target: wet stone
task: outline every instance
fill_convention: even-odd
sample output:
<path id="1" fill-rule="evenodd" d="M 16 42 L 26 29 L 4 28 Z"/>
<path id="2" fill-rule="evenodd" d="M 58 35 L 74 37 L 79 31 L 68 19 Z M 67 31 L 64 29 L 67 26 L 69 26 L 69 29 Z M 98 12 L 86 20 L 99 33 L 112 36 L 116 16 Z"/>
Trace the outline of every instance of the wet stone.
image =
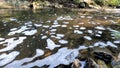
<path id="1" fill-rule="evenodd" d="M 105 63 L 104 61 L 100 60 L 97 61 L 97 62 L 99 66 L 99 68 L 109 68 Z"/>
<path id="2" fill-rule="evenodd" d="M 99 68 L 95 61 L 93 59 L 89 58 L 86 60 L 86 63 L 84 68 Z"/>
<path id="3" fill-rule="evenodd" d="M 107 64 L 112 62 L 113 57 L 110 55 L 106 53 L 102 52 L 94 52 L 94 57 L 97 59 L 103 60 L 106 64 L 107 62 Z"/>
<path id="4" fill-rule="evenodd" d="M 107 49 L 109 49 L 112 53 L 112 54 L 116 56 L 117 54 L 118 56 L 119 50 L 120 49 L 112 47 L 108 46 L 107 45 Z"/>
<path id="5" fill-rule="evenodd" d="M 56 67 L 54 68 L 71 68 L 71 64 L 67 65 L 59 64 L 61 65 L 59 65 Z"/>
<path id="6" fill-rule="evenodd" d="M 80 63 L 79 59 L 75 59 L 73 63 L 72 64 L 71 68 L 80 68 Z"/>
<path id="7" fill-rule="evenodd" d="M 113 60 L 112 64 L 113 68 L 120 68 L 120 52 L 116 60 Z"/>

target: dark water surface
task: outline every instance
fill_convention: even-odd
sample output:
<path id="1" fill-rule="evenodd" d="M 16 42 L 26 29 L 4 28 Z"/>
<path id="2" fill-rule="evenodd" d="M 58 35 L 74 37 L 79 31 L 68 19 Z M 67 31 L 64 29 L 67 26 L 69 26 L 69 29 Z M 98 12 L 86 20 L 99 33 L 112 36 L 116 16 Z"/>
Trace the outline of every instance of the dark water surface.
<path id="1" fill-rule="evenodd" d="M 67 65 L 73 62 L 74 60 L 78 55 L 80 50 L 83 49 L 98 47 L 102 48 L 108 46 L 115 48 L 119 48 L 120 42 L 120 13 L 110 13 L 99 11 L 73 11 L 66 9 L 55 9 L 47 8 L 49 9 L 33 10 L 16 10 L 0 9 L 0 67 L 9 68 L 22 68 L 41 67 L 47 65 L 48 65 L 49 68 L 53 68 L 61 64 L 63 64 Z"/>

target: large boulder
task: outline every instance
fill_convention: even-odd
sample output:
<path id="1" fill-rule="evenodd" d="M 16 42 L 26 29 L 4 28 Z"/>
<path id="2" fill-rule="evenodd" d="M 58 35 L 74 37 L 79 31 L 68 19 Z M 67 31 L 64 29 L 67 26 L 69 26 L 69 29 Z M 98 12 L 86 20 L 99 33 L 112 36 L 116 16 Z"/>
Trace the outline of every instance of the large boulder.
<path id="1" fill-rule="evenodd" d="M 79 3 L 78 7 L 81 8 L 94 8 L 99 9 L 100 7 L 100 6 L 96 4 L 93 0 L 80 0 L 78 1 Z"/>
<path id="2" fill-rule="evenodd" d="M 12 8 L 12 7 L 8 2 L 4 0 L 0 0 L 0 8 Z"/>
<path id="3" fill-rule="evenodd" d="M 89 5 L 85 2 L 80 2 L 78 6 L 80 8 L 89 8 Z"/>

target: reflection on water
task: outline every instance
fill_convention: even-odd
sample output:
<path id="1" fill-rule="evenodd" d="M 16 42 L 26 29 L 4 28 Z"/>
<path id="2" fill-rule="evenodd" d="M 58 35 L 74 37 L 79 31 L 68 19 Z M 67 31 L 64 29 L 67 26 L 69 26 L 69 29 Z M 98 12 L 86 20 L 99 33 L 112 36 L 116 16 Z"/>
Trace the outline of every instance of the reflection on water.
<path id="1" fill-rule="evenodd" d="M 101 47 L 102 48 L 108 46 L 116 48 L 118 48 L 117 44 L 120 44 L 120 35 L 119 37 L 120 32 L 119 29 L 113 28 L 111 28 L 115 25 L 120 24 L 119 21 L 119 16 L 115 16 L 116 14 L 96 12 L 79 11 L 79 12 L 67 10 L 65 9 L 52 9 L 51 8 L 47 9 L 37 10 L 33 12 L 32 10 L 13 10 L 1 9 L 0 12 L 1 15 L 0 18 L 0 65 L 1 67 L 10 68 L 28 68 L 38 66 L 36 67 L 41 67 L 46 65 L 50 68 L 56 67 L 57 66 L 61 64 L 63 64 L 67 65 L 74 61 L 77 56 L 78 56 L 79 52 L 79 50 L 84 49 L 97 47 Z M 119 27 L 119 26 L 120 25 L 116 26 Z"/>

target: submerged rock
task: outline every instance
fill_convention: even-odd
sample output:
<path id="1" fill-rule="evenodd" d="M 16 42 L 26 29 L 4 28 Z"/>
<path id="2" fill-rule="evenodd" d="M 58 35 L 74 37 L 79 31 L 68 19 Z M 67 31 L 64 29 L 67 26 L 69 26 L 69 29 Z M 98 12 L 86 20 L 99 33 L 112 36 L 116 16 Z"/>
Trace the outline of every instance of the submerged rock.
<path id="1" fill-rule="evenodd" d="M 97 61 L 97 62 L 99 66 L 99 68 L 109 68 L 105 63 L 104 61 L 100 60 Z"/>
<path id="2" fill-rule="evenodd" d="M 75 59 L 71 67 L 72 68 L 80 68 L 80 63 L 79 59 Z"/>
<path id="3" fill-rule="evenodd" d="M 111 63 L 113 59 L 113 55 L 111 51 L 110 51 L 106 48 L 95 48 L 92 53 L 93 57 L 96 59 L 98 59 L 104 61 L 106 64 L 110 64 Z"/>
<path id="4" fill-rule="evenodd" d="M 102 60 L 106 63 L 108 63 L 112 62 L 113 57 L 110 55 L 106 53 L 102 52 L 94 52 L 94 57 L 98 59 Z"/>
<path id="5" fill-rule="evenodd" d="M 99 68 L 95 61 L 93 59 L 89 58 L 86 60 L 86 63 L 84 68 Z"/>
<path id="6" fill-rule="evenodd" d="M 114 68 L 120 68 L 120 61 L 117 62 L 116 61 L 113 67 Z"/>
<path id="7" fill-rule="evenodd" d="M 116 6 L 116 8 L 120 8 L 120 6 Z"/>
<path id="8" fill-rule="evenodd" d="M 80 2 L 78 7 L 81 8 L 89 8 L 89 5 L 85 2 Z"/>
<path id="9" fill-rule="evenodd" d="M 120 68 L 120 52 L 116 60 L 113 60 L 112 64 L 113 68 Z"/>

